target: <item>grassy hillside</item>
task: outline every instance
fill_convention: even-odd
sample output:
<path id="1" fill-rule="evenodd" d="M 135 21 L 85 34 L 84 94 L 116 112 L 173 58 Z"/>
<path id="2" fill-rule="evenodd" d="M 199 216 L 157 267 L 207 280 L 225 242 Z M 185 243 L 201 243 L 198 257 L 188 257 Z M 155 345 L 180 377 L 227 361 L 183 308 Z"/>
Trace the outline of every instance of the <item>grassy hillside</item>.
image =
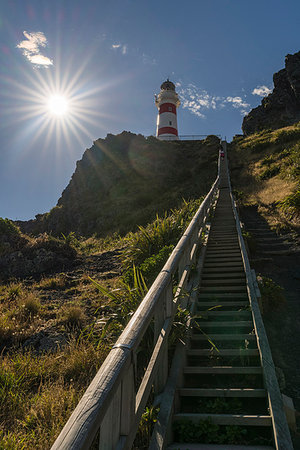
<path id="1" fill-rule="evenodd" d="M 135 310 L 150 285 L 201 202 L 200 196 L 206 193 L 216 175 L 218 140 L 213 136 L 200 143 L 160 142 L 153 138 L 148 139 L 127 133 L 96 142 L 79 163 L 70 183 L 55 208 L 48 214 L 39 216 L 36 222 L 28 225 L 36 231 L 51 230 L 59 236 L 54 237 L 45 233 L 37 238 L 22 233 L 11 221 L 1 219 L 0 224 L 0 264 L 3 278 L 0 284 L 0 349 L 2 356 L 0 367 L 0 449 L 49 449 L 113 344 Z M 244 203 L 257 203 L 272 223 L 299 227 L 299 172 L 300 124 L 274 131 L 267 131 L 245 138 L 239 137 L 228 146 L 233 186 Z M 80 237 L 79 233 L 87 235 L 94 233 L 104 236 Z M 134 276 L 133 264 L 140 275 Z M 189 201 L 182 201 L 182 197 L 194 199 Z"/>
<path id="2" fill-rule="evenodd" d="M 7 219 L 0 219 L 0 351 L 2 355 L 0 366 L 0 449 L 46 449 L 50 447 L 113 344 L 135 310 L 153 280 L 163 265 L 216 177 L 219 140 L 212 135 L 202 142 L 164 142 L 125 132 L 117 136 L 108 135 L 106 139 L 96 141 L 91 149 L 86 150 L 70 182 L 55 207 L 48 214 L 38 215 L 35 221 L 20 223 L 21 229 Z"/>
<path id="3" fill-rule="evenodd" d="M 77 162 L 77 166 L 72 178 L 55 207 L 48 214 L 38 215 L 36 220 L 20 225 L 26 231 L 37 233 L 50 232 L 56 235 L 67 234 L 72 231 L 88 237 L 95 233 L 100 236 L 115 232 L 123 234 L 135 228 L 139 224 L 143 225 L 154 219 L 156 214 L 178 206 L 183 198 L 188 199 L 196 198 L 206 193 L 216 176 L 219 139 L 213 135 L 202 141 L 160 141 L 153 137 L 147 138 L 127 132 L 116 136 L 108 135 L 106 139 L 98 139 L 91 148 L 85 151 L 82 160 Z"/>
<path id="4" fill-rule="evenodd" d="M 136 232 L 131 232 L 122 238 L 113 237 L 100 239 L 94 238 L 77 240 L 73 235 L 67 240 L 54 238 L 55 248 L 64 250 L 64 256 L 68 254 L 73 265 L 62 272 L 58 271 L 42 275 L 35 272 L 35 277 L 2 280 L 0 287 L 0 351 L 2 355 L 0 367 L 0 449 L 17 450 L 31 448 L 43 450 L 49 449 L 122 330 L 126 325 L 151 283 L 163 265 L 201 203 L 200 199 L 182 203 L 180 208 L 157 218 Z M 0 221 L 0 243 L 3 242 L 1 256 L 9 254 L 14 242 L 19 254 L 30 245 L 34 248 L 41 243 L 21 233 L 11 221 Z M 52 246 L 54 251 L 53 238 L 49 238 Z M 10 248 L 7 244 L 10 233 Z"/>
<path id="5" fill-rule="evenodd" d="M 247 137 L 236 137 L 229 146 L 229 156 L 232 185 L 241 201 L 246 204 L 255 204 L 259 206 L 260 211 L 272 226 L 288 226 L 299 229 L 300 221 L 300 123 L 276 130 L 266 130 Z"/>

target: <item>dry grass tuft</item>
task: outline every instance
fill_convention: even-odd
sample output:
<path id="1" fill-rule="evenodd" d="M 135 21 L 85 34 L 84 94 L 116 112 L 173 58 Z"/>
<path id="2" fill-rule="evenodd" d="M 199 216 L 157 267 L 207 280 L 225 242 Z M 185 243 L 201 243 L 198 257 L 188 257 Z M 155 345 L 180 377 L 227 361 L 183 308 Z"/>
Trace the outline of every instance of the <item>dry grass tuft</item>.
<path id="1" fill-rule="evenodd" d="M 65 275 L 61 274 L 54 277 L 43 278 L 39 283 L 38 287 L 41 289 L 50 290 L 61 290 L 65 289 L 68 285 L 68 282 Z"/>
<path id="2" fill-rule="evenodd" d="M 31 448 L 43 450 L 49 449 L 81 397 L 85 389 L 96 373 L 107 353 L 107 347 L 97 348 L 92 342 L 82 340 L 78 342 L 72 340 L 65 349 L 53 354 L 36 355 L 29 351 L 23 354 L 12 353 L 3 356 L 0 366 L 0 421 L 0 449 L 23 449 Z"/>
<path id="3" fill-rule="evenodd" d="M 62 322 L 68 327 L 77 327 L 81 328 L 83 325 L 85 321 L 86 317 L 84 311 L 84 309 L 79 305 L 69 304 L 62 307 Z"/>
<path id="4" fill-rule="evenodd" d="M 30 292 L 22 299 L 21 306 L 24 310 L 24 314 L 25 318 L 31 318 L 39 313 L 41 306 L 40 300 L 35 292 Z"/>

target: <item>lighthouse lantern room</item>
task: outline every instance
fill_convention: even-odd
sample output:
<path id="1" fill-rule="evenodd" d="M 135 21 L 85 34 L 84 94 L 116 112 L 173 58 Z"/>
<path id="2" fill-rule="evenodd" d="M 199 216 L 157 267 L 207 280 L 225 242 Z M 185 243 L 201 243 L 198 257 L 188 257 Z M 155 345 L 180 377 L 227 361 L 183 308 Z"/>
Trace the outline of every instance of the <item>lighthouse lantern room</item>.
<path id="1" fill-rule="evenodd" d="M 156 137 L 160 139 L 171 140 L 178 140 L 177 116 L 176 108 L 180 105 L 180 101 L 178 95 L 175 90 L 175 85 L 168 79 L 162 83 L 160 93 L 155 96 L 155 103 L 158 109 L 157 124 Z"/>

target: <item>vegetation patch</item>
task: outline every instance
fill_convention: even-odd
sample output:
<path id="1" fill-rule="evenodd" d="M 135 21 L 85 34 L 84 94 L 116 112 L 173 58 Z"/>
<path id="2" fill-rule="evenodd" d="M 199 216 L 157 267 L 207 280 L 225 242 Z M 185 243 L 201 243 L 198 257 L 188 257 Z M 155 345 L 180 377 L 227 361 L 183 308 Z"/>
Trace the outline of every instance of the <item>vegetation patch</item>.
<path id="1" fill-rule="evenodd" d="M 215 424 L 210 420 L 201 420 L 196 423 L 189 420 L 183 420 L 179 420 L 174 423 L 173 428 L 176 442 L 183 443 L 189 442 L 190 443 L 217 444 L 223 445 L 227 444 L 246 445 L 260 445 L 258 444 L 266 445 L 272 443 L 269 438 L 262 436 L 255 430 L 232 425 L 222 426 Z"/>
<path id="2" fill-rule="evenodd" d="M 244 138 L 240 137 L 229 144 L 229 152 L 232 185 L 237 192 L 243 189 L 243 204 L 255 204 L 265 209 L 264 218 L 273 226 L 282 225 L 286 228 L 289 224 L 294 229 L 299 227 L 300 208 L 299 204 L 300 166 L 300 123 L 276 130 L 265 130 Z"/>
<path id="3" fill-rule="evenodd" d="M 275 308 L 278 308 L 286 303 L 286 299 L 284 293 L 284 289 L 280 286 L 276 284 L 273 280 L 267 277 L 262 276 L 258 276 L 259 290 L 260 288 L 263 310 L 267 311 L 271 311 Z"/>

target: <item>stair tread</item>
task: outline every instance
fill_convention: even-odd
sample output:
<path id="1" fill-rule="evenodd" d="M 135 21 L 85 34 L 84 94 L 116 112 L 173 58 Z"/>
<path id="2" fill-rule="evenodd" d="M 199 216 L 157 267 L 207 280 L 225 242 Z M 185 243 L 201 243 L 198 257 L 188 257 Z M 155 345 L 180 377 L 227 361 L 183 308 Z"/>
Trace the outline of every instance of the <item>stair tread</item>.
<path id="1" fill-rule="evenodd" d="M 180 388 L 178 392 L 181 396 L 214 397 L 250 397 L 263 398 L 267 396 L 267 392 L 266 389 L 241 388 L 224 388 L 226 389 L 220 388 Z"/>
<path id="2" fill-rule="evenodd" d="M 250 315 L 251 317 L 251 312 L 250 310 L 234 311 L 225 311 L 217 310 L 214 310 L 210 311 L 203 311 L 202 314 L 205 315 L 205 314 L 208 316 L 217 316 L 215 317 L 224 316 L 233 316 L 246 315 Z"/>
<path id="3" fill-rule="evenodd" d="M 216 286 L 211 285 L 209 286 L 204 286 L 200 288 L 200 294 L 203 293 L 215 293 L 219 295 L 223 293 L 247 293 L 247 290 L 245 285 L 231 286 L 233 285 L 221 285 L 223 286 L 215 285 Z"/>
<path id="4" fill-rule="evenodd" d="M 232 327 L 234 324 L 234 327 L 249 326 L 253 326 L 253 322 L 251 321 L 240 321 L 236 320 L 232 321 L 217 321 L 202 319 L 197 319 L 197 324 L 199 320 L 199 323 L 200 327 L 214 327 L 216 326 L 221 328 L 222 327 Z"/>
<path id="5" fill-rule="evenodd" d="M 262 374 L 262 367 L 258 366 L 257 367 L 247 366 L 210 366 L 203 366 L 199 367 L 195 366 L 184 366 L 184 374 Z"/>
<path id="6" fill-rule="evenodd" d="M 215 423 L 225 425 L 242 425 L 265 426 L 271 426 L 272 422 L 271 416 L 267 415 L 260 415 L 232 414 L 216 414 L 194 413 L 178 413 L 173 416 L 175 420 L 187 419 L 192 421 L 196 421 L 203 420 L 210 418 L 214 424 Z"/>
<path id="7" fill-rule="evenodd" d="M 253 334 L 240 333 L 242 334 L 209 334 L 209 338 L 213 341 L 218 340 L 255 340 L 256 338 L 257 337 Z M 207 335 L 200 334 L 198 335 L 192 334 L 191 339 L 195 341 L 198 340 L 207 340 Z"/>
<path id="8" fill-rule="evenodd" d="M 238 267 L 242 268 L 244 267 L 243 264 L 242 259 L 238 261 L 226 261 L 212 260 L 208 262 L 207 261 L 204 263 L 204 267 L 207 268 L 217 268 L 220 270 L 225 269 L 223 268 L 229 267 L 233 268 L 234 267 Z"/>
<path id="9" fill-rule="evenodd" d="M 239 278 L 235 278 L 223 279 L 211 279 L 207 280 L 204 278 L 202 278 L 202 280 L 201 285 L 210 283 L 212 286 L 216 284 L 220 284 L 223 283 L 228 285 L 228 284 L 232 283 L 233 285 L 236 283 L 243 283 L 245 286 L 245 278 L 243 277 Z"/>
<path id="10" fill-rule="evenodd" d="M 220 292 L 215 294 L 211 293 L 207 292 L 209 293 L 200 293 L 198 294 L 198 298 L 205 298 L 209 297 L 217 301 L 222 301 L 222 299 L 231 298 L 247 298 L 248 300 L 248 294 L 246 293 L 222 293 Z"/>
<path id="11" fill-rule="evenodd" d="M 227 301 L 220 305 L 220 301 L 201 301 L 196 305 L 197 311 L 200 311 L 201 313 L 201 307 L 210 307 L 217 306 L 219 305 L 223 307 L 230 306 L 243 307 L 249 305 L 249 302 L 247 301 L 231 301 L 233 302 Z"/>
<path id="12" fill-rule="evenodd" d="M 213 274 L 215 273 L 211 273 L 203 274 L 202 276 L 202 280 L 211 279 L 215 279 L 213 278 L 220 279 L 228 280 L 231 279 L 241 279 L 246 280 L 245 274 L 241 271 L 239 272 L 234 272 L 220 273 L 220 272 Z"/>
<path id="13" fill-rule="evenodd" d="M 220 444 L 210 444 L 180 443 L 173 443 L 167 447 L 167 450 L 244 450 L 242 449 L 249 450 L 275 450 L 274 447 L 258 445 L 238 445 L 228 444 L 224 445 Z"/>
<path id="14" fill-rule="evenodd" d="M 206 276 L 206 274 L 220 274 L 220 272 L 224 276 L 233 272 L 245 273 L 242 265 L 240 265 L 237 267 L 222 267 L 224 268 L 220 271 L 220 268 L 209 267 L 205 267 L 205 264 L 202 271 L 202 274 Z"/>
<path id="15" fill-rule="evenodd" d="M 258 349 L 248 349 L 243 349 L 191 349 L 187 352 L 188 356 L 209 356 L 213 355 L 218 356 L 259 356 L 259 352 Z"/>

